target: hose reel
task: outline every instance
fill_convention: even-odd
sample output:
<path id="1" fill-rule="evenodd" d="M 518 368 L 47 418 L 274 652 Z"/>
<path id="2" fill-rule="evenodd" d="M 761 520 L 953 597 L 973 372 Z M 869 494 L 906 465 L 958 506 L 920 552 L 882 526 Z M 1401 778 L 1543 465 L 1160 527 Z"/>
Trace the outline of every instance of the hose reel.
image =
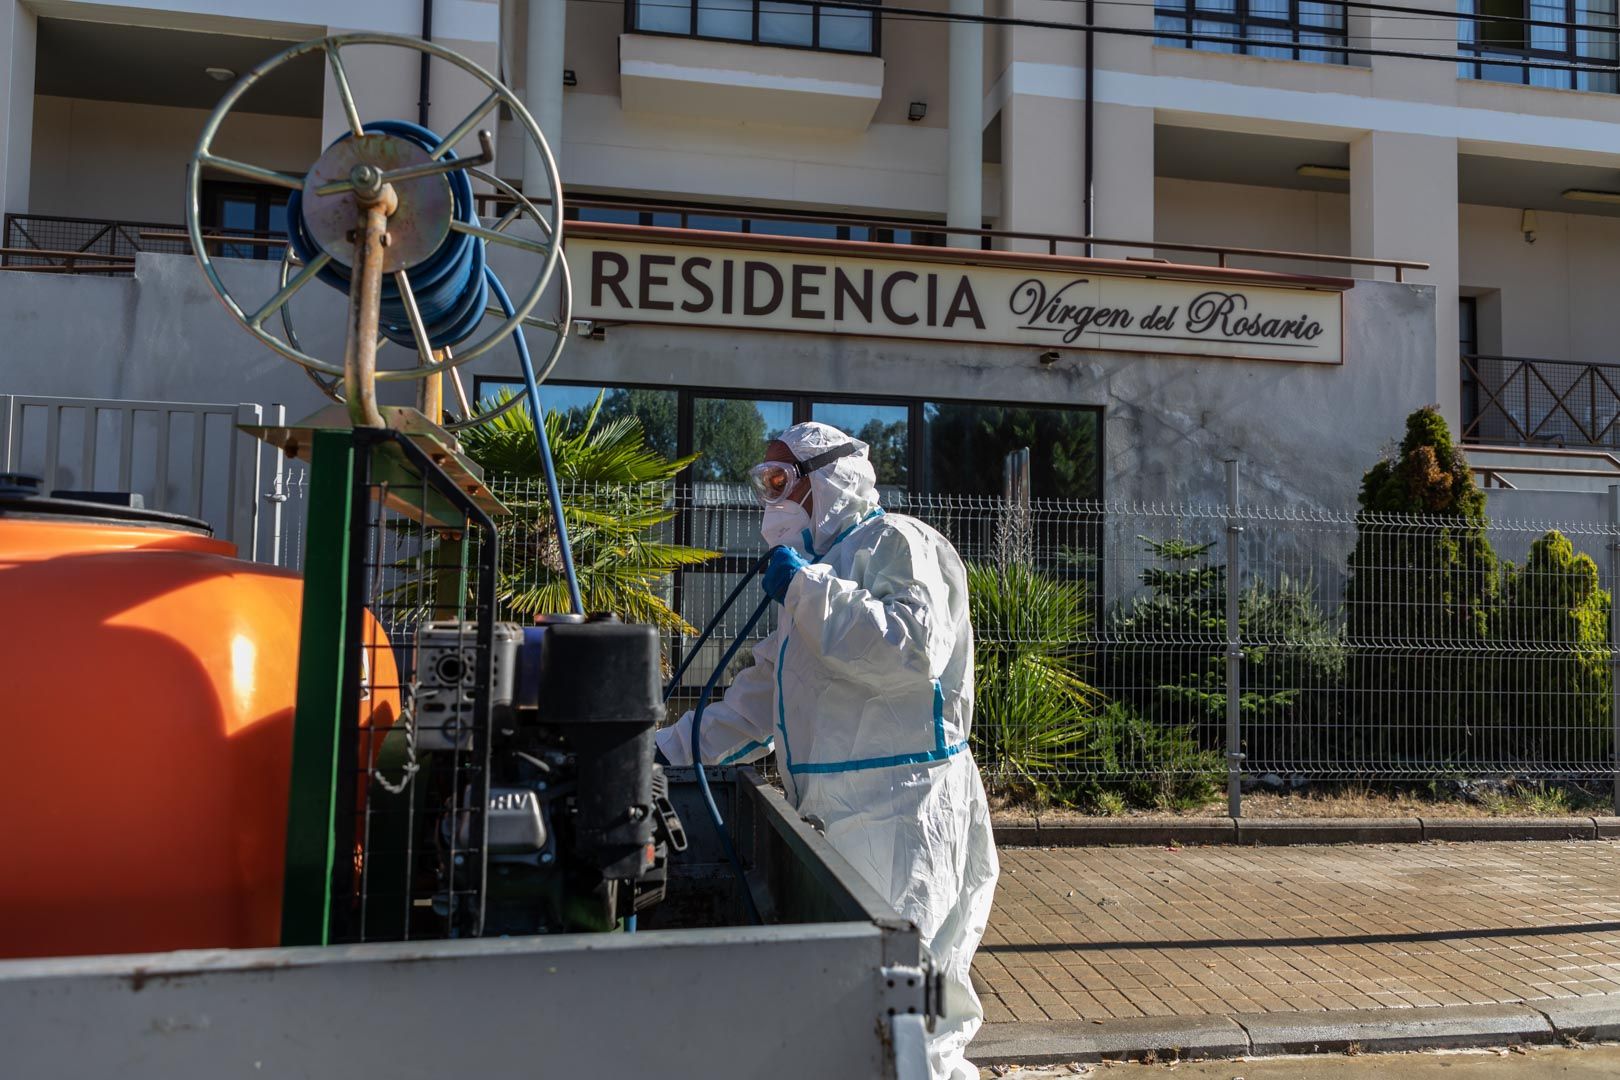
<path id="1" fill-rule="evenodd" d="M 293 427 L 249 429 L 295 457 L 314 431 L 343 426 L 394 427 L 453 455 L 457 472 L 482 489 L 477 467 L 462 457 L 451 431 L 487 421 L 523 399 L 517 396 L 480 416 L 465 395 L 456 369 L 530 327 L 550 335 L 537 376 L 542 381 L 560 356 L 570 324 L 571 289 L 561 252 L 562 196 L 554 156 L 519 96 L 473 62 L 438 44 L 395 35 L 353 32 L 300 43 L 266 60 L 237 80 L 209 115 L 191 159 L 187 182 L 187 228 L 197 260 L 213 292 L 244 331 L 301 367 L 343 409 L 325 409 Z M 300 176 L 215 153 L 214 144 L 225 121 L 255 84 L 301 56 L 324 53 L 349 128 Z M 211 170 L 288 190 L 289 237 L 276 292 L 260 304 L 244 304 L 223 280 L 204 235 L 201 216 L 203 172 Z M 443 60 L 470 74 L 488 94 L 444 135 L 402 120 L 363 121 L 342 54 L 352 46 L 388 46 Z M 292 311 L 294 298 L 315 279 L 349 296 L 346 344 L 342 361 L 317 356 L 299 339 Z M 493 159 L 493 138 L 480 124 L 501 106 L 539 151 L 544 193 L 521 192 L 483 168 Z M 538 259 L 532 282 L 514 301 L 488 264 L 486 247 L 493 243 Z M 377 382 L 420 381 L 417 409 L 380 406 L 376 398 Z M 473 182 L 493 187 L 511 202 L 511 209 L 490 226 L 478 217 Z M 443 427 L 441 379 L 451 376 L 460 410 L 456 421 Z M 409 365 L 380 366 L 379 353 L 389 342 L 412 350 Z M 533 314 L 560 267 L 554 318 Z M 475 135 L 479 152 L 463 157 L 455 147 Z M 526 218 L 536 236 L 517 228 Z"/>

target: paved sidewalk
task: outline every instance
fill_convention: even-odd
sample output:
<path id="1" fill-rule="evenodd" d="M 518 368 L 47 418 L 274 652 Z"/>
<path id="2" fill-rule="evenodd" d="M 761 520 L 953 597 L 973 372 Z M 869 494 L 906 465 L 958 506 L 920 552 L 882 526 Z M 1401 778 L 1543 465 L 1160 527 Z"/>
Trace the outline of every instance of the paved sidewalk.
<path id="1" fill-rule="evenodd" d="M 1042 1024 L 1073 1032 L 1075 1022 L 1248 1017 L 1305 1012 L 1506 1005 L 1620 994 L 1620 843 L 1599 841 L 1370 845 L 1366 846 L 1004 849 L 996 908 L 974 971 L 985 1005 L 988 1037 L 996 1024 Z"/>

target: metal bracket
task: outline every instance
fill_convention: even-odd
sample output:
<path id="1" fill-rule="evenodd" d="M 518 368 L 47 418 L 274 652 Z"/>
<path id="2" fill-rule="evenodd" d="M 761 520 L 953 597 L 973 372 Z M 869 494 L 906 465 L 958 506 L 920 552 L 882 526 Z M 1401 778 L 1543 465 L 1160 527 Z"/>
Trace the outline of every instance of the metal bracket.
<path id="1" fill-rule="evenodd" d="M 931 959 L 926 959 L 924 967 L 895 966 L 881 967 L 878 972 L 880 1004 L 884 1019 L 901 1015 L 920 1015 L 924 1020 L 927 1030 L 933 1032 L 939 1017 L 943 1015 L 944 979 L 943 972 L 937 969 Z"/>

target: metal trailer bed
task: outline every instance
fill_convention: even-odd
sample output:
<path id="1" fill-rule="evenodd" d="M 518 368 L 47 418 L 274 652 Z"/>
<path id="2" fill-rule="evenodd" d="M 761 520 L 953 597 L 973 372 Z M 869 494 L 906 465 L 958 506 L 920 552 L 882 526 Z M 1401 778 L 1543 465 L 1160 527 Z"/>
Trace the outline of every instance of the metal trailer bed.
<path id="1" fill-rule="evenodd" d="M 714 793 L 731 828 L 766 926 L 740 925 L 741 900 L 690 769 L 671 771 L 671 792 L 691 843 L 672 868 L 668 900 L 643 918 L 642 932 L 104 956 L 0 961 L 0 1074 L 29 1080 L 118 1076 L 122 1080 L 298 1076 L 422 1078 L 485 1074 L 623 1078 L 745 1077 L 802 1078 L 926 1077 L 925 1035 L 939 1004 L 939 985 L 915 927 L 899 918 L 756 771 L 711 770 Z"/>

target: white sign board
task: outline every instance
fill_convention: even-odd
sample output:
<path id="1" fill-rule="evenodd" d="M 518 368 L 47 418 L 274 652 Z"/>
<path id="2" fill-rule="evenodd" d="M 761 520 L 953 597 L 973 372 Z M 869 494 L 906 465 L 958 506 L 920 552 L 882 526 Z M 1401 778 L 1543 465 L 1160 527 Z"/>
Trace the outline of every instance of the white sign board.
<path id="1" fill-rule="evenodd" d="M 566 242 L 577 318 L 1018 345 L 1049 349 L 1092 349 L 1330 364 L 1343 363 L 1342 293 L 1336 289 L 1224 282 L 1214 275 L 1209 281 L 876 258 L 634 242 L 577 237 Z"/>

